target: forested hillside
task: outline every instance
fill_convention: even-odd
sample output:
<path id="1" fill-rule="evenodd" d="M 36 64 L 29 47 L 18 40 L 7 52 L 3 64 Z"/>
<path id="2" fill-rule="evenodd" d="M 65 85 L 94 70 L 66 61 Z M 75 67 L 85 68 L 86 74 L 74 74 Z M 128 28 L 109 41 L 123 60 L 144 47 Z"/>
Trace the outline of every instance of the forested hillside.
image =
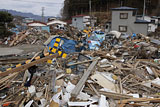
<path id="1" fill-rule="evenodd" d="M 141 15 L 143 11 L 143 8 L 144 0 L 91 0 L 91 3 L 92 13 L 94 16 L 94 13 L 98 12 L 102 13 L 107 12 L 109 12 L 110 8 L 118 7 L 122 6 L 126 6 L 138 8 L 139 9 L 138 14 Z M 89 2 L 90 0 L 65 0 L 64 2 L 64 6 L 62 10 L 62 15 L 64 19 L 70 19 L 71 17 L 72 16 L 80 14 L 89 14 Z M 160 0 L 146 0 L 146 14 L 149 15 L 159 15 Z"/>

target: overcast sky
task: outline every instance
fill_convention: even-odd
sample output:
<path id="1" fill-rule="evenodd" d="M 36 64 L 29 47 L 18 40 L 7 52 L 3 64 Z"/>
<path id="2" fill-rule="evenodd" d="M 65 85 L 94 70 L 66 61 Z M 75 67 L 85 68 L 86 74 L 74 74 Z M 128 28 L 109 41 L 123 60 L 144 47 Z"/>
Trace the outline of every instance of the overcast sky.
<path id="1" fill-rule="evenodd" d="M 45 16 L 56 16 L 60 14 L 60 10 L 63 6 L 63 4 L 64 0 L 0 0 L 0 9 L 10 9 L 22 12 L 29 12 L 37 15 L 41 15 L 42 13 L 42 7 L 44 7 L 45 8 L 44 13 Z"/>

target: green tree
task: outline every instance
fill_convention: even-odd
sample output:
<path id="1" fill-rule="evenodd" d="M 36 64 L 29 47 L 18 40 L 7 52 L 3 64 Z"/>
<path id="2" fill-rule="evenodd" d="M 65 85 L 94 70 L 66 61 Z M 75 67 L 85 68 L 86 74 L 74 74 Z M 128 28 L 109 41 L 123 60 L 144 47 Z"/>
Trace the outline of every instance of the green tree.
<path id="1" fill-rule="evenodd" d="M 1 38 L 11 35 L 11 32 L 8 31 L 8 28 L 12 27 L 9 25 L 14 25 L 12 24 L 11 23 L 13 19 L 13 16 L 9 13 L 5 11 L 0 11 L 0 38 Z"/>

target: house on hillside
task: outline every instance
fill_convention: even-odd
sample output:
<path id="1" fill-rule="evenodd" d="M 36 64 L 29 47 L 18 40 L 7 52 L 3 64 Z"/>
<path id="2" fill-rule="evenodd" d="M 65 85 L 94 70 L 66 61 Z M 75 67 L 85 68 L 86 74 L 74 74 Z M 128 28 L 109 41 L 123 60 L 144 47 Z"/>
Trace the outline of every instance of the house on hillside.
<path id="1" fill-rule="evenodd" d="M 58 20 L 54 19 L 56 20 L 52 20 L 47 23 L 47 26 L 49 26 L 51 32 L 55 29 L 57 29 L 64 30 L 64 26 L 68 24 L 67 23 L 63 21 Z"/>
<path id="2" fill-rule="evenodd" d="M 56 17 L 50 17 L 49 19 L 48 17 L 48 22 L 51 21 L 56 20 Z"/>
<path id="3" fill-rule="evenodd" d="M 79 30 L 83 30 L 87 28 L 91 25 L 93 27 L 94 26 L 96 22 L 96 18 L 92 18 L 91 20 L 90 16 L 84 15 L 75 15 L 77 16 L 73 16 L 72 19 L 72 24 L 71 25 L 79 29 Z M 90 25 L 90 23 L 91 23 L 91 24 Z"/>
<path id="4" fill-rule="evenodd" d="M 150 22 L 145 20 L 139 19 L 137 17 L 137 8 L 125 7 L 120 7 L 116 8 L 113 8 L 111 9 L 112 11 L 111 29 L 111 30 L 115 30 L 120 32 L 123 33 L 130 34 L 134 33 L 138 34 L 136 33 L 141 33 L 145 35 L 149 34 L 148 33 L 148 25 Z"/>
<path id="5" fill-rule="evenodd" d="M 24 18 L 23 21 L 23 23 L 30 23 L 34 21 L 34 19 L 32 18 Z"/>
<path id="6" fill-rule="evenodd" d="M 33 28 L 39 30 L 47 31 L 50 32 L 49 28 L 46 23 L 41 22 L 37 21 L 35 21 L 27 24 L 28 28 Z"/>

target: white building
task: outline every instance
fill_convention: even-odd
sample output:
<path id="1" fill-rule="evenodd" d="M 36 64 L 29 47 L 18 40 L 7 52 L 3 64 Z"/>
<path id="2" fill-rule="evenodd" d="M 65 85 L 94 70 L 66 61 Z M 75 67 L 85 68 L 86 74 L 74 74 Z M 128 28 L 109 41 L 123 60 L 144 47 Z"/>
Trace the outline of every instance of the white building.
<path id="1" fill-rule="evenodd" d="M 55 29 L 59 29 L 64 30 L 65 25 L 67 25 L 67 23 L 66 22 L 55 19 L 55 20 L 50 21 L 47 23 L 47 27 L 48 25 L 50 27 L 50 31 L 53 31 Z"/>
<path id="2" fill-rule="evenodd" d="M 36 21 L 32 22 L 27 24 L 28 28 L 34 28 L 38 30 L 41 30 L 50 32 L 49 28 L 50 27 L 46 25 L 48 24 L 42 22 Z"/>
<path id="3" fill-rule="evenodd" d="M 30 23 L 34 21 L 34 19 L 32 18 L 25 18 L 24 20 L 23 18 L 23 23 Z"/>
<path id="4" fill-rule="evenodd" d="M 29 26 L 27 27 L 42 27 L 47 26 L 47 24 L 42 22 L 36 21 L 26 24 Z"/>
<path id="5" fill-rule="evenodd" d="M 155 16 L 149 17 L 151 16 L 144 16 L 144 20 L 149 21 L 147 22 L 151 22 L 148 24 L 148 32 L 150 33 L 151 32 L 155 32 L 155 31 L 158 26 L 159 22 L 159 18 Z M 141 17 L 138 17 L 138 19 L 143 19 L 142 15 Z"/>
<path id="6" fill-rule="evenodd" d="M 79 29 L 79 30 L 82 30 L 88 28 L 90 26 L 90 22 L 92 22 L 91 26 L 94 26 L 95 23 L 96 23 L 96 18 L 92 19 L 92 20 L 90 19 L 90 16 L 86 16 L 86 15 L 77 15 L 72 17 L 72 24 L 71 25 Z M 90 20 L 91 20 L 91 21 Z"/>

